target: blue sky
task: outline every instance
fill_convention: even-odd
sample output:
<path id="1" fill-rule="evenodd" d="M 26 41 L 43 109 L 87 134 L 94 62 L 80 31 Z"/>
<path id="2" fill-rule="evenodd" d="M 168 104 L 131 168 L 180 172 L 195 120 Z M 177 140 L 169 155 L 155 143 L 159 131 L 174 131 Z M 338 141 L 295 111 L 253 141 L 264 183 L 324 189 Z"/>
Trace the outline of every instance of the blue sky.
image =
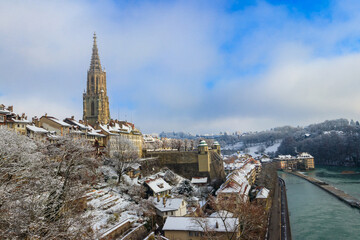
<path id="1" fill-rule="evenodd" d="M 97 32 L 101 63 L 106 68 L 111 117 L 133 121 L 143 132 L 182 131 L 197 133 L 214 133 L 222 131 L 236 131 L 261 130 L 283 125 L 303 125 L 324 120 L 343 117 L 356 120 L 360 119 L 360 14 L 360 2 L 348 0 L 338 1 L 268 1 L 0 1 L 0 102 L 6 105 L 14 105 L 15 111 L 25 112 L 30 116 L 40 116 L 46 113 L 62 118 L 74 115 L 78 119 L 82 117 L 82 93 L 86 83 L 86 73 L 90 62 L 93 31 Z"/>

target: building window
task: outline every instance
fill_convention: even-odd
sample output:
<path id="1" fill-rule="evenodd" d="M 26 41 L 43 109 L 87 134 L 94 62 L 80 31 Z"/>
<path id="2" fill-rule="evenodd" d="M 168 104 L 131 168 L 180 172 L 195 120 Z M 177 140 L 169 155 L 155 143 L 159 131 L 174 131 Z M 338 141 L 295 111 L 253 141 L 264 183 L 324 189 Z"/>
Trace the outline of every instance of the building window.
<path id="1" fill-rule="evenodd" d="M 92 100 L 91 105 L 91 115 L 94 116 L 94 103 Z"/>
<path id="2" fill-rule="evenodd" d="M 5 118 L 4 120 L 4 116 L 0 115 L 0 122 L 4 122 Z"/>

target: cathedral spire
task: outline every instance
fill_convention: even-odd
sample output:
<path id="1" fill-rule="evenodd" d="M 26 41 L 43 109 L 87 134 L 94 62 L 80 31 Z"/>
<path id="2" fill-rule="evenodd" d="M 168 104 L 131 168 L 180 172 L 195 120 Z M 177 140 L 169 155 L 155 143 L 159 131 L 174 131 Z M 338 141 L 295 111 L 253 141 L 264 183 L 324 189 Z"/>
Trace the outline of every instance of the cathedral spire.
<path id="1" fill-rule="evenodd" d="M 91 59 L 90 70 L 95 70 L 102 71 L 100 60 L 98 52 L 97 44 L 96 39 L 96 34 L 94 31 L 93 40 L 94 38 L 93 44 L 92 55 Z"/>
<path id="2" fill-rule="evenodd" d="M 88 122 L 90 125 L 95 126 L 101 123 L 106 124 L 109 122 L 110 118 L 109 103 L 109 99 L 107 95 L 106 80 L 106 72 L 102 70 L 99 57 L 97 44 L 96 39 L 96 34 L 94 33 L 94 39 L 90 67 L 87 73 L 87 89 L 83 96 L 83 120 Z"/>

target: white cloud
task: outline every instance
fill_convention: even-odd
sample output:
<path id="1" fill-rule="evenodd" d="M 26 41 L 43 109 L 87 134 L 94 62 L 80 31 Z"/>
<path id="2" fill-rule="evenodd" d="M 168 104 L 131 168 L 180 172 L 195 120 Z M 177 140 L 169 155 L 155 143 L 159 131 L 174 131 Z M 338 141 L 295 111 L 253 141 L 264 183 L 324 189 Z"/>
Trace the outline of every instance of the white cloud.
<path id="1" fill-rule="evenodd" d="M 291 15 L 284 6 L 276 7 L 261 1 L 255 5 L 236 12 L 226 12 L 222 4 L 210 4 L 206 2 L 148 2 L 76 1 L 33 1 L 29 2 L 1 1 L 0 8 L 0 101 L 30 115 L 39 115 L 47 112 L 60 118 L 74 115 L 80 118 L 82 114 L 82 92 L 86 83 L 86 73 L 90 60 L 93 30 L 98 33 L 98 43 L 101 61 L 107 70 L 107 83 L 112 117 L 132 119 L 144 132 L 165 131 L 185 131 L 202 132 L 230 130 L 262 129 L 285 124 L 302 125 L 331 118 L 343 117 L 359 119 L 358 92 L 359 87 L 360 45 L 357 40 L 360 36 L 360 18 L 355 10 L 359 3 L 342 1 L 331 6 L 331 18 L 319 15 L 309 19 Z M 214 88 L 209 90 L 206 86 L 207 81 L 214 81 Z"/>

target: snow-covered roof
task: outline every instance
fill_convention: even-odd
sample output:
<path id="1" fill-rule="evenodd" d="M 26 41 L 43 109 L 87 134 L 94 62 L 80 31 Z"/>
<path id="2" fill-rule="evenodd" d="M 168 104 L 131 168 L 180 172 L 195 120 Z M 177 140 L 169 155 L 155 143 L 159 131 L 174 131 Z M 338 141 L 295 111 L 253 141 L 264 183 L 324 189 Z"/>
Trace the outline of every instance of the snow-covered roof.
<path id="1" fill-rule="evenodd" d="M 16 123 L 27 123 L 27 124 L 31 123 L 31 121 L 26 119 L 18 119 L 12 118 L 11 120 Z"/>
<path id="2" fill-rule="evenodd" d="M 141 166 L 141 164 L 137 163 L 132 163 L 131 165 L 130 163 L 130 168 L 134 169 L 135 170 L 139 169 Z"/>
<path id="3" fill-rule="evenodd" d="M 10 114 L 10 111 L 6 110 L 0 110 L 0 114 Z"/>
<path id="4" fill-rule="evenodd" d="M 181 198 L 166 198 L 165 205 L 163 199 L 160 199 L 159 203 L 157 200 L 157 198 L 153 198 L 155 199 L 153 200 L 155 208 L 157 208 L 159 211 L 164 212 L 170 211 L 174 211 L 178 210 L 181 206 L 183 202 L 183 199 Z"/>
<path id="5" fill-rule="evenodd" d="M 246 198 L 247 198 L 249 192 L 251 187 L 248 180 L 248 177 L 256 166 L 256 164 L 253 164 L 249 162 L 245 163 L 240 169 L 237 169 L 230 173 L 227 177 L 226 181 L 220 187 L 217 191 L 216 194 L 218 195 L 222 193 L 235 193 Z"/>
<path id="6" fill-rule="evenodd" d="M 193 177 L 191 181 L 191 183 L 196 184 L 206 184 L 207 182 L 207 177 Z"/>
<path id="7" fill-rule="evenodd" d="M 218 218 L 220 217 L 224 219 L 225 218 L 233 217 L 233 213 L 230 212 L 225 210 L 220 210 L 218 211 L 213 213 L 208 217 L 218 217 Z"/>
<path id="8" fill-rule="evenodd" d="M 99 124 L 100 128 L 105 132 L 109 134 L 111 134 L 109 130 L 109 128 L 108 130 L 106 125 Z"/>
<path id="9" fill-rule="evenodd" d="M 40 133 L 48 133 L 48 131 L 42 128 L 31 125 L 27 125 L 26 128 L 31 131 L 33 132 Z"/>
<path id="10" fill-rule="evenodd" d="M 64 127 L 70 127 L 72 126 L 54 117 L 45 117 L 48 119 Z"/>
<path id="11" fill-rule="evenodd" d="M 144 182 L 151 188 L 151 189 L 154 193 L 158 193 L 163 192 L 169 190 L 173 189 L 172 188 L 164 179 L 160 178 L 155 178 L 157 179 L 150 179 Z"/>
<path id="12" fill-rule="evenodd" d="M 205 228 L 207 231 L 226 232 L 238 232 L 238 218 L 227 218 L 223 220 L 220 218 L 211 218 L 189 217 L 173 217 L 169 216 L 166 221 L 162 230 L 165 231 L 173 230 L 174 231 L 191 231 L 204 232 Z"/>
<path id="13" fill-rule="evenodd" d="M 263 158 L 262 157 L 261 162 L 270 162 L 273 161 L 269 158 Z"/>
<path id="14" fill-rule="evenodd" d="M 89 135 L 101 137 L 107 137 L 103 134 L 101 134 L 95 131 L 91 131 L 86 133 Z"/>
<path id="15" fill-rule="evenodd" d="M 299 154 L 298 157 L 299 158 L 313 158 L 313 156 L 306 152 L 303 152 Z"/>
<path id="16" fill-rule="evenodd" d="M 200 141 L 198 146 L 208 146 L 206 142 L 207 141 L 202 140 Z"/>
<path id="17" fill-rule="evenodd" d="M 69 121 L 75 125 L 79 127 L 81 128 L 79 129 L 90 129 L 90 128 L 89 126 L 85 126 L 85 125 L 79 122 L 74 119 L 70 118 L 65 119 L 68 121 Z"/>
<path id="18" fill-rule="evenodd" d="M 257 199 L 264 199 L 268 198 L 269 192 L 269 190 L 268 189 L 264 187 L 264 188 L 261 189 L 256 196 Z"/>

